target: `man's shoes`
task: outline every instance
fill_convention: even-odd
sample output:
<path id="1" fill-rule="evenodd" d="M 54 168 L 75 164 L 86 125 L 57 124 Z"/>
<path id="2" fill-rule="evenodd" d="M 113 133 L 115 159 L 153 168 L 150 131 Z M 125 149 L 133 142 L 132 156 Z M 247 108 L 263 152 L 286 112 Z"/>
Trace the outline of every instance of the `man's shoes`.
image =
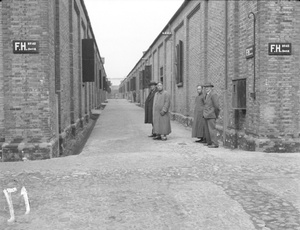
<path id="1" fill-rule="evenodd" d="M 208 148 L 218 148 L 220 146 L 216 145 L 212 144 L 213 145 L 208 145 Z"/>
<path id="2" fill-rule="evenodd" d="M 207 143 L 203 143 L 205 147 L 206 146 L 211 146 L 213 144 L 209 143 L 205 142 Z"/>
<path id="3" fill-rule="evenodd" d="M 153 140 L 162 140 L 161 136 L 159 135 L 158 135 L 154 137 Z"/>
<path id="4" fill-rule="evenodd" d="M 165 137 L 164 135 L 162 138 L 161 136 L 161 140 L 166 141 L 167 139 L 166 135 Z"/>
<path id="5" fill-rule="evenodd" d="M 199 139 L 194 142 L 198 143 L 201 143 L 202 141 L 202 139 Z"/>
<path id="6" fill-rule="evenodd" d="M 152 138 L 157 136 L 155 135 L 157 134 L 152 134 L 147 137 L 152 137 Z"/>

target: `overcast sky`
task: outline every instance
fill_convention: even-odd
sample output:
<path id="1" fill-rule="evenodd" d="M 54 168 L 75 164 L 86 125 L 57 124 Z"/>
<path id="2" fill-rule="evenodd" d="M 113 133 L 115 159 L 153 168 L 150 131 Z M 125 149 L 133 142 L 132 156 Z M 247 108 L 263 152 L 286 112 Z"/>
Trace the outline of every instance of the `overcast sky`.
<path id="1" fill-rule="evenodd" d="M 112 81 L 113 85 L 117 85 L 121 82 L 120 78 L 124 79 L 142 56 L 143 52 L 147 50 L 152 43 L 163 29 L 185 0 L 84 0 L 96 40 L 101 56 L 105 58 L 105 62 L 104 66 L 108 78 Z"/>

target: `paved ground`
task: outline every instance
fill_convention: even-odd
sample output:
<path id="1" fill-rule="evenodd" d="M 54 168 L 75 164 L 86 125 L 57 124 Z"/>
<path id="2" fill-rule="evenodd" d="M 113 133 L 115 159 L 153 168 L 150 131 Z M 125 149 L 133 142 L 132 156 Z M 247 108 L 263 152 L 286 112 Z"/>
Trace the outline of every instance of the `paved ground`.
<path id="1" fill-rule="evenodd" d="M 143 109 L 124 100 L 110 100 L 101 115 L 81 155 L 41 161 L 31 161 L 11 163 L 0 163 L 0 189 L 17 187 L 18 191 L 12 197 L 17 221 L 10 224 L 6 222 L 10 217 L 4 194 L 0 192 L 0 230 L 7 230 L 65 230 L 78 229 L 86 230 L 93 229 L 116 230 L 120 229 L 157 230 L 251 230 L 255 229 L 268 230 L 300 230 L 300 154 L 270 154 L 224 149 L 226 148 L 210 149 L 195 142 L 191 137 L 191 130 L 175 122 L 171 122 L 173 131 L 166 142 L 153 140 L 147 136 L 151 131 L 151 125 L 143 124 Z M 22 186 L 27 187 L 31 208 L 29 215 L 24 215 L 25 206 L 19 191 Z"/>

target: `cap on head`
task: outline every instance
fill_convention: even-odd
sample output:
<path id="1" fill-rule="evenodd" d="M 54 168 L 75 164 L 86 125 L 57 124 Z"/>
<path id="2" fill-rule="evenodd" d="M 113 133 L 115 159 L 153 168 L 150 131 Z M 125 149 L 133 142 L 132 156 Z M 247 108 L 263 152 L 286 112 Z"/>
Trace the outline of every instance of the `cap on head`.
<path id="1" fill-rule="evenodd" d="M 214 87 L 213 83 L 212 85 L 211 82 L 207 82 L 205 83 L 201 86 L 206 87 Z"/>
<path id="2" fill-rule="evenodd" d="M 157 85 L 158 84 L 154 81 L 151 81 L 149 84 L 149 86 L 153 85 Z"/>

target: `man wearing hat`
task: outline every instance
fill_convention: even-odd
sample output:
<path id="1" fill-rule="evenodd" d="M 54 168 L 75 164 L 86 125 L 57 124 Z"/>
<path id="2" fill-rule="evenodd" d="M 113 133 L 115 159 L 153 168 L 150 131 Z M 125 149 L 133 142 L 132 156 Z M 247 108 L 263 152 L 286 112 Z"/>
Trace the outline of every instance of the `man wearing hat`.
<path id="1" fill-rule="evenodd" d="M 165 137 L 171 133 L 170 113 L 169 115 L 170 104 L 171 102 L 169 93 L 163 89 L 163 85 L 162 82 L 158 82 L 157 87 L 157 91 L 154 98 L 153 107 L 153 124 L 154 132 L 158 135 L 152 139 L 157 140 L 161 140 L 166 141 L 168 137 Z"/>
<path id="2" fill-rule="evenodd" d="M 152 125 L 152 134 L 148 137 L 156 137 L 156 135 L 157 134 L 153 133 L 153 103 L 155 94 L 157 91 L 156 87 L 157 83 L 154 81 L 149 82 L 150 92 L 148 96 L 145 101 L 145 123 L 151 123 Z"/>
<path id="3" fill-rule="evenodd" d="M 211 140 L 212 144 L 210 146 L 208 142 L 208 147 L 211 148 L 218 148 L 219 146 L 217 138 L 216 121 L 218 117 L 220 112 L 218 96 L 213 90 L 214 85 L 211 84 L 211 82 L 207 82 L 202 86 L 206 89 L 206 94 L 204 104 L 203 118 L 204 117 L 208 127 Z"/>

